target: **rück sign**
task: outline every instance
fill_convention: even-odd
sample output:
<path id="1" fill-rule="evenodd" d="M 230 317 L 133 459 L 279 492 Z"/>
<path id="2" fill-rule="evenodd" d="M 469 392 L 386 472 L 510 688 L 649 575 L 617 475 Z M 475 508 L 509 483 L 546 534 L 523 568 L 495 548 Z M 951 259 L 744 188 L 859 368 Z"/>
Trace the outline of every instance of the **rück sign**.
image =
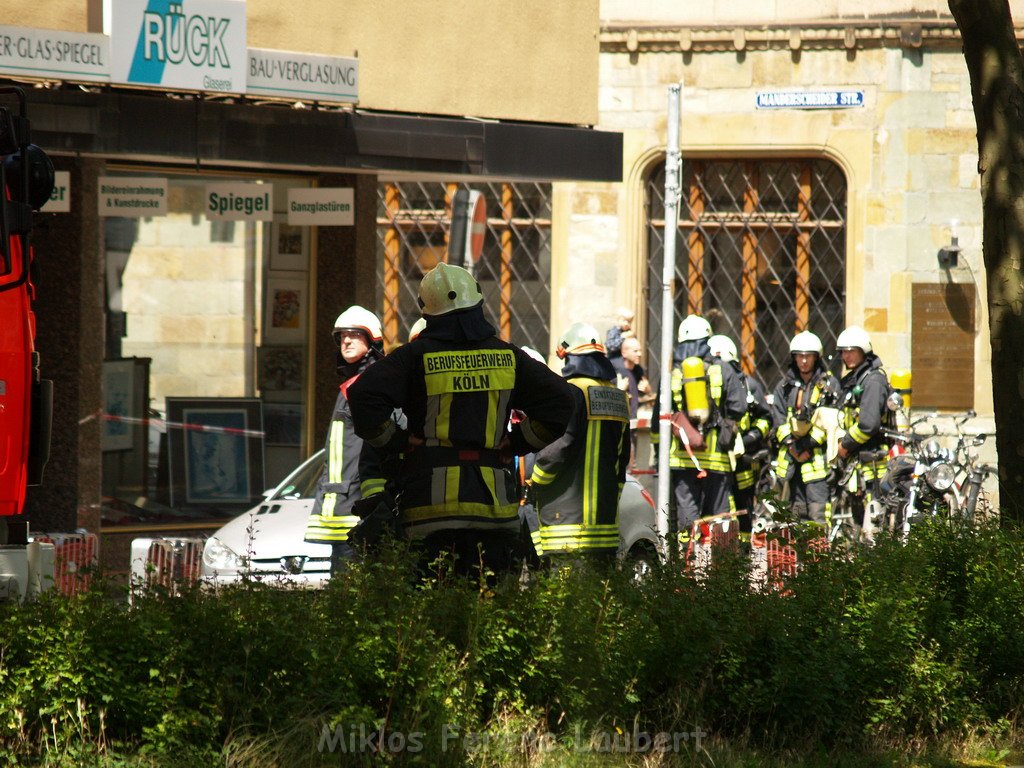
<path id="1" fill-rule="evenodd" d="M 205 209 L 207 218 L 214 221 L 268 221 L 273 219 L 273 184 L 241 183 L 217 183 L 206 185 Z"/>
<path id="2" fill-rule="evenodd" d="M 240 93 L 245 92 L 247 59 L 246 38 L 246 4 L 237 0 L 172 0 L 165 11 L 150 7 L 164 5 L 146 0 L 112 0 L 111 50 L 112 54 L 111 82 L 126 83 L 205 91 Z"/>

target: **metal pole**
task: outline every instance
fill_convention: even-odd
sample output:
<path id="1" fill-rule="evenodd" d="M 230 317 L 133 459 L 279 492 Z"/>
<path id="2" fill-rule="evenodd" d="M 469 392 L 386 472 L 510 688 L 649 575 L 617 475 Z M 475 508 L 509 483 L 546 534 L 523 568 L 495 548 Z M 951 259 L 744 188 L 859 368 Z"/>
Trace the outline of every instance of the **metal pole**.
<path id="1" fill-rule="evenodd" d="M 660 443 L 658 467 L 658 511 L 657 520 L 659 536 L 667 541 L 669 525 L 669 501 L 671 490 L 669 461 L 672 437 L 669 419 L 672 411 L 671 375 L 673 366 L 674 312 L 673 282 L 675 277 L 676 243 L 678 224 L 678 208 L 680 197 L 680 175 L 681 161 L 679 145 L 680 119 L 680 84 L 674 84 L 668 87 L 668 132 L 665 183 L 664 254 L 662 273 L 661 361 L 659 402 L 661 418 L 658 426 Z"/>

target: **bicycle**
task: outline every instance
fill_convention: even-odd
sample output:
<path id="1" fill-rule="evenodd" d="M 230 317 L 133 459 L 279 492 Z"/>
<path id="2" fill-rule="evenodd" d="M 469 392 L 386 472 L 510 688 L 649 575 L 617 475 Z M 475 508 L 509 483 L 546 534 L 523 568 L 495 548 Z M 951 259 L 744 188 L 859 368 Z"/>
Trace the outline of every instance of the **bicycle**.
<path id="1" fill-rule="evenodd" d="M 973 520 L 980 502 L 982 506 L 982 515 L 989 515 L 992 511 L 991 504 L 983 488 L 983 484 L 989 475 L 997 475 L 998 468 L 988 464 L 977 462 L 976 452 L 971 452 L 986 442 L 988 435 L 984 433 L 973 435 L 964 433 L 963 426 L 971 419 L 977 416 L 977 412 L 972 409 L 953 421 L 956 431 L 957 443 L 953 452 L 954 462 L 959 479 L 954 485 L 959 499 L 961 512 L 966 520 Z"/>
<path id="2" fill-rule="evenodd" d="M 828 539 L 829 545 L 848 546 L 861 543 L 871 544 L 876 530 L 885 526 L 885 510 L 880 500 L 880 481 L 877 468 L 868 484 L 861 469 L 865 465 L 875 466 L 888 457 L 888 451 L 862 451 L 854 458 L 849 456 L 845 462 L 836 465 L 829 480 L 832 500 Z M 865 502 L 870 488 L 871 497 Z"/>

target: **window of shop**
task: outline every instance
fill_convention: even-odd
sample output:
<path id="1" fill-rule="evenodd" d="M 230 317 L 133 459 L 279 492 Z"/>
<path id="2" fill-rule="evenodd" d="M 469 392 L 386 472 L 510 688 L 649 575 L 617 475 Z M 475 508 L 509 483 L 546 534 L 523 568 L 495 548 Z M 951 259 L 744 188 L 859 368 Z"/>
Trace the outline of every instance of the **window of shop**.
<path id="1" fill-rule="evenodd" d="M 677 242 L 675 324 L 692 312 L 707 317 L 715 333 L 727 334 L 736 342 L 745 372 L 757 374 L 768 387 L 774 386 L 788 362 L 788 342 L 797 331 L 812 330 L 829 350 L 843 326 L 845 314 L 846 179 L 838 165 L 823 159 L 706 159 L 683 163 Z M 662 164 L 647 182 L 648 272 L 648 338 L 659 339 L 661 331 L 661 278 L 665 238 L 664 169 Z M 649 368 L 656 376 L 660 363 L 657 344 L 648 344 Z"/>
<path id="2" fill-rule="evenodd" d="M 483 251 L 478 262 L 462 263 L 478 277 L 485 299 L 485 311 L 502 338 L 518 345 L 530 346 L 546 354 L 550 347 L 549 331 L 551 256 L 551 185 L 531 182 L 497 182 L 468 185 L 395 180 L 380 184 L 378 191 L 378 305 L 383 308 L 384 337 L 390 342 L 404 341 L 412 324 L 421 316 L 416 298 L 421 276 L 440 261 L 447 260 L 447 236 L 450 228 L 452 199 L 461 185 L 484 193 L 488 215 Z"/>
<path id="3" fill-rule="evenodd" d="M 308 232 L 306 227 L 288 227 L 284 212 L 249 215 L 246 220 L 225 221 L 208 214 L 209 185 L 230 182 L 257 183 L 256 189 L 271 189 L 274 208 L 283 212 L 289 187 L 307 185 L 302 179 L 264 180 L 149 172 L 137 174 L 110 172 L 107 177 L 127 186 L 136 178 L 167 178 L 166 214 L 141 217 L 101 217 L 105 253 L 106 351 L 103 375 L 103 525 L 198 522 L 231 516 L 250 506 L 300 462 L 305 442 L 306 367 L 310 301 Z"/>

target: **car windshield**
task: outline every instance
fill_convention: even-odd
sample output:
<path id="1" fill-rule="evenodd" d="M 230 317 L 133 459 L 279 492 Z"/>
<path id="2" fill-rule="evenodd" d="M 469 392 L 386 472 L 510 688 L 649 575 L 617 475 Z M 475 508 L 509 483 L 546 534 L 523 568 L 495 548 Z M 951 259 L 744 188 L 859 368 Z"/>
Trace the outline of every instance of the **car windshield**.
<path id="1" fill-rule="evenodd" d="M 271 499 L 279 499 L 314 498 L 318 482 L 323 469 L 323 451 L 319 451 L 296 470 L 286 479 Z"/>

